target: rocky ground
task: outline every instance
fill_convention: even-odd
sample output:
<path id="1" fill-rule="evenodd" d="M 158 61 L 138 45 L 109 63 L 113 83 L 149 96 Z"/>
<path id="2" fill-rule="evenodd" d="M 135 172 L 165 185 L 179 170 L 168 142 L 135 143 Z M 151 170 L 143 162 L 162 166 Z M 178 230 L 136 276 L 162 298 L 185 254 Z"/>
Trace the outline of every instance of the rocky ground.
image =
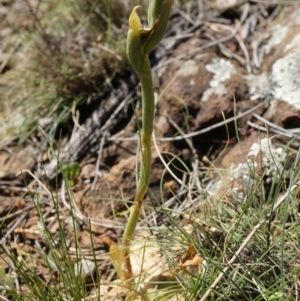
<path id="1" fill-rule="evenodd" d="M 300 11 L 296 3 L 280 5 L 275 1 L 233 1 L 214 1 L 203 7 L 200 1 L 173 10 L 166 39 L 151 56 L 157 101 L 152 164 L 153 169 L 150 186 L 151 195 L 146 198 L 145 204 L 160 206 L 164 204 L 176 210 L 180 207 L 171 200 L 176 196 L 181 200 L 194 199 L 198 184 L 216 197 L 226 195 L 228 202 L 232 191 L 242 193 L 245 189 L 245 163 L 259 152 L 264 153 L 267 160 L 257 163 L 254 173 L 265 173 L 266 182 L 275 168 L 283 168 L 282 148 L 293 138 L 289 145 L 291 157 L 295 157 L 299 147 L 300 119 Z M 58 148 L 54 143 L 60 163 L 49 150 L 49 143 L 37 141 L 32 137 L 21 150 L 12 143 L 0 149 L 0 221 L 2 225 L 1 244 L 11 245 L 17 254 L 21 248 L 24 252 L 35 253 L 37 244 L 44 248 L 45 243 L 38 226 L 39 219 L 33 200 L 38 200 L 50 232 L 55 237 L 60 226 L 54 215 L 55 207 L 51 200 L 53 192 L 60 201 L 64 213 L 62 221 L 68 238 L 72 236 L 68 219 L 69 214 L 68 203 L 69 196 L 57 170 L 62 166 L 69 180 L 75 201 L 79 228 L 79 242 L 87 254 L 91 248 L 91 237 L 87 217 L 92 220 L 91 228 L 94 247 L 102 254 L 99 267 L 106 278 L 111 266 L 107 264 L 105 237 L 117 241 L 121 235 L 127 210 L 134 197 L 136 176 L 136 155 L 138 144 L 138 126 L 140 109 L 138 80 L 132 72 L 124 75 L 98 103 L 86 104 L 80 108 L 80 117 L 73 124 L 72 132 L 64 136 Z M 38 259 L 33 259 L 44 279 L 49 278 L 46 268 L 40 265 Z M 215 169 L 223 172 L 222 181 L 216 174 Z M 174 159 L 167 170 L 164 163 Z M 0 258 L 0 265 L 7 267 L 5 260 Z M 74 251 L 74 242 L 70 242 L 70 252 Z M 189 189 L 184 189 L 185 184 L 193 182 Z M 277 167 L 271 166 L 275 159 Z"/>

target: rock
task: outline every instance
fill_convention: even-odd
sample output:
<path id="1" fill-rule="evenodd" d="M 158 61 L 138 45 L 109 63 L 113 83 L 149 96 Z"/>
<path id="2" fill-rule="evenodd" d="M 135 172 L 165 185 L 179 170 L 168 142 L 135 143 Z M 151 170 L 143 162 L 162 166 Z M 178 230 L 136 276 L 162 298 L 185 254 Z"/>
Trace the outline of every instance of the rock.
<path id="1" fill-rule="evenodd" d="M 16 175 L 21 173 L 23 170 L 27 170 L 32 171 L 36 163 L 37 152 L 34 148 L 33 146 L 28 145 L 28 146 L 19 151 L 13 151 L 13 153 L 8 153 L 5 151 L 0 151 L 0 167 L 1 165 L 0 173 L 0 179 L 3 178 L 15 178 Z"/>
<path id="2" fill-rule="evenodd" d="M 226 195 L 226 197 L 232 200 L 234 194 L 238 199 L 242 200 L 247 195 L 247 191 L 253 188 L 253 197 L 255 193 L 254 189 L 258 182 L 261 181 L 268 185 L 277 182 L 279 178 L 288 173 L 288 169 L 286 164 L 288 156 L 284 149 L 273 144 L 272 140 L 263 134 L 258 135 L 256 131 L 240 143 L 231 148 L 222 158 L 218 167 L 223 171 L 223 175 L 222 180 L 215 180 L 212 190 L 216 198 Z"/>

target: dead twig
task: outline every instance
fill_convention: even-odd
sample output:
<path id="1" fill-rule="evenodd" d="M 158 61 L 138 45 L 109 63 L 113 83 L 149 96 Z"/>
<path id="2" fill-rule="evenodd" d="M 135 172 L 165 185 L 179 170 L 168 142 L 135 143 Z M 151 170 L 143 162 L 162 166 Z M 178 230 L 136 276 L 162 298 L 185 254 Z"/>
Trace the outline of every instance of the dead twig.
<path id="1" fill-rule="evenodd" d="M 18 218 L 16 222 L 8 229 L 4 235 L 0 240 L 0 245 L 2 245 L 6 239 L 24 219 L 28 216 L 29 212 L 25 212 L 22 216 Z"/>
<path id="2" fill-rule="evenodd" d="M 177 61 L 181 59 L 188 57 L 186 56 L 191 56 L 196 53 L 200 53 L 199 52 L 211 47 L 230 40 L 235 37 L 236 34 L 238 30 L 238 28 L 237 28 L 233 30 L 230 28 L 231 33 L 228 35 L 217 40 L 213 41 L 182 54 L 177 56 L 177 57 L 167 60 L 159 64 L 155 67 L 154 66 L 153 71 L 155 71 L 167 65 Z"/>
<path id="3" fill-rule="evenodd" d="M 265 100 L 248 110 L 242 113 L 237 116 L 232 117 L 227 119 L 227 120 L 217 123 L 211 126 L 201 130 L 191 133 L 174 137 L 165 137 L 167 138 L 161 137 L 163 138 L 157 138 L 158 141 L 176 141 L 197 136 L 208 132 L 219 127 L 231 122 L 239 119 L 250 114 L 257 109 L 265 105 L 269 100 L 270 99 L 265 99 Z"/>
<path id="4" fill-rule="evenodd" d="M 269 99 L 265 99 L 265 100 L 258 104 L 252 108 L 236 116 L 229 118 L 228 119 L 215 124 L 209 127 L 187 134 L 181 135 L 174 137 L 159 137 L 155 138 L 157 142 L 158 141 L 177 141 L 182 140 L 204 134 L 224 125 L 231 122 L 236 121 L 250 114 L 257 109 L 263 106 L 268 102 L 269 102 Z M 136 135 L 135 136 L 129 137 L 118 137 L 108 138 L 109 141 L 136 141 L 140 138 Z"/>
<path id="5" fill-rule="evenodd" d="M 192 200 L 192 191 L 194 187 L 195 183 L 198 191 L 202 190 L 201 189 L 201 186 L 200 181 L 198 176 L 198 172 L 199 160 L 197 152 L 193 145 L 192 139 L 188 138 L 184 140 L 186 141 L 186 142 L 190 148 L 193 156 L 193 162 L 191 162 L 191 163 L 193 170 L 191 174 L 190 173 L 190 178 L 188 191 L 189 199 Z M 184 135 L 184 133 L 180 127 L 171 119 L 168 119 L 172 126 L 182 135 Z"/>

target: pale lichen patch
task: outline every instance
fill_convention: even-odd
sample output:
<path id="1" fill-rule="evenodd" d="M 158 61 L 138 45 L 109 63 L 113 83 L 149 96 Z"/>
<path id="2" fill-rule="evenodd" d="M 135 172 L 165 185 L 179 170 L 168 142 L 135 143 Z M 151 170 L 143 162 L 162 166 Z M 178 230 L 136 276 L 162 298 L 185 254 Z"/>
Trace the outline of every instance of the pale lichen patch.
<path id="1" fill-rule="evenodd" d="M 208 71 L 214 74 L 213 78 L 210 82 L 210 86 L 213 87 L 211 88 L 216 87 L 221 83 L 230 78 L 232 74 L 236 72 L 235 69 L 234 65 L 229 61 L 221 58 L 213 58 L 211 64 L 209 64 L 205 66 Z"/>
<path id="2" fill-rule="evenodd" d="M 214 88 L 210 88 L 208 89 L 203 93 L 202 100 L 203 101 L 205 102 L 209 100 L 210 97 L 214 94 L 221 96 L 226 94 L 226 89 L 224 85 L 225 84 L 219 84 L 218 86 Z"/>
<path id="3" fill-rule="evenodd" d="M 268 76 L 266 72 L 263 73 L 259 75 L 256 75 L 250 74 L 243 77 L 246 79 L 249 89 L 250 94 L 250 98 L 251 100 L 255 100 L 259 98 L 264 98 L 271 94 L 271 90 Z"/>
<path id="4" fill-rule="evenodd" d="M 218 195 L 225 192 L 226 196 L 233 195 L 240 200 L 244 200 L 247 195 L 247 190 L 251 189 L 255 189 L 258 180 L 267 183 L 275 183 L 285 172 L 285 164 L 287 160 L 287 154 L 283 148 L 275 146 L 270 138 L 263 138 L 253 142 L 246 154 L 246 159 L 241 162 L 237 162 L 231 163 L 229 167 L 226 171 L 226 175 L 224 178 L 223 183 L 218 193 Z M 220 180 L 217 180 L 213 186 L 214 190 L 220 186 Z M 226 189 L 230 189 L 230 193 L 226 193 Z"/>
<path id="5" fill-rule="evenodd" d="M 247 155 L 247 163 L 243 163 L 239 164 L 236 168 L 232 169 L 230 176 L 233 179 L 242 179 L 248 182 L 251 178 L 249 174 L 249 163 L 255 168 L 260 164 L 262 164 L 265 171 L 265 175 L 267 176 L 267 181 L 271 181 L 273 179 L 282 172 L 284 168 L 284 164 L 287 158 L 287 155 L 281 147 L 275 147 L 272 143 L 270 138 L 264 138 L 257 142 L 253 143 Z"/>
<path id="6" fill-rule="evenodd" d="M 213 58 L 211 64 L 206 65 L 205 67 L 209 72 L 213 73 L 213 77 L 209 84 L 210 84 L 210 88 L 209 88 L 204 92 L 202 97 L 202 101 L 208 101 L 210 97 L 214 94 L 221 96 L 226 94 L 227 92 L 226 88 L 223 82 L 229 79 L 230 79 L 231 75 L 235 73 L 236 73 L 235 67 L 234 66 L 230 61 L 220 58 Z"/>
<path id="7" fill-rule="evenodd" d="M 290 44 L 289 42 L 289 44 L 285 46 L 284 51 L 285 52 L 286 52 L 295 48 L 299 46 L 300 44 L 300 34 L 299 34 L 295 36 L 291 42 Z"/>
<path id="8" fill-rule="evenodd" d="M 292 105 L 297 109 L 300 109 L 300 47 L 294 51 L 288 54 L 284 57 L 278 60 L 273 64 L 272 71 L 273 94 L 276 99 L 285 101 Z"/>
<path id="9" fill-rule="evenodd" d="M 281 45 L 279 44 L 283 41 L 287 34 L 289 28 L 286 24 L 286 26 L 282 26 L 281 24 L 278 24 L 273 27 L 271 32 L 271 36 L 268 42 L 264 47 L 265 51 L 267 54 L 270 53 L 271 49 L 275 47 L 276 46 Z"/>

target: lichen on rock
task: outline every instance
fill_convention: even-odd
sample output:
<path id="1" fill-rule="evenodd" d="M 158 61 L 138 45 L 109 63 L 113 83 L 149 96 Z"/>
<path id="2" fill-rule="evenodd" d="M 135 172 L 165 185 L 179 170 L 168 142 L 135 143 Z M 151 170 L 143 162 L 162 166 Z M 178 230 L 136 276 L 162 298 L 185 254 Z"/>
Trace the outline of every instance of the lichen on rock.
<path id="1" fill-rule="evenodd" d="M 264 183 L 269 184 L 273 182 L 277 182 L 280 177 L 285 173 L 285 166 L 287 159 L 287 154 L 283 148 L 275 146 L 270 138 L 264 138 L 255 140 L 245 151 L 246 157 L 237 158 L 236 162 L 232 162 L 227 170 L 222 182 L 218 179 L 213 184 L 209 192 L 214 192 L 218 195 L 222 195 L 230 187 L 229 192 L 225 194 L 228 196 L 234 196 L 236 199 L 243 200 L 247 194 L 247 190 L 252 189 L 257 185 L 257 180 L 259 179 L 264 181 Z M 228 156 L 233 156 L 238 149 L 228 153 Z"/>
<path id="2" fill-rule="evenodd" d="M 285 101 L 294 106 L 295 108 L 300 109 L 300 46 L 298 48 L 288 54 L 282 58 L 278 59 L 272 66 L 272 72 L 273 94 L 276 99 Z"/>
<path id="3" fill-rule="evenodd" d="M 213 58 L 211 64 L 206 65 L 205 67 L 209 72 L 213 73 L 213 77 L 209 84 L 211 88 L 207 89 L 203 94 L 202 99 L 202 101 L 207 101 L 213 94 L 220 95 L 225 95 L 227 91 L 223 82 L 229 79 L 230 79 L 231 75 L 236 72 L 234 65 L 229 61 L 221 58 L 216 57 L 218 58 Z"/>
<path id="4" fill-rule="evenodd" d="M 206 65 L 206 69 L 210 72 L 214 74 L 213 78 L 210 82 L 210 86 L 213 87 L 211 88 L 216 87 L 221 83 L 230 78 L 233 73 L 235 73 L 235 68 L 233 64 L 229 61 L 221 58 L 213 58 L 211 64 Z"/>

